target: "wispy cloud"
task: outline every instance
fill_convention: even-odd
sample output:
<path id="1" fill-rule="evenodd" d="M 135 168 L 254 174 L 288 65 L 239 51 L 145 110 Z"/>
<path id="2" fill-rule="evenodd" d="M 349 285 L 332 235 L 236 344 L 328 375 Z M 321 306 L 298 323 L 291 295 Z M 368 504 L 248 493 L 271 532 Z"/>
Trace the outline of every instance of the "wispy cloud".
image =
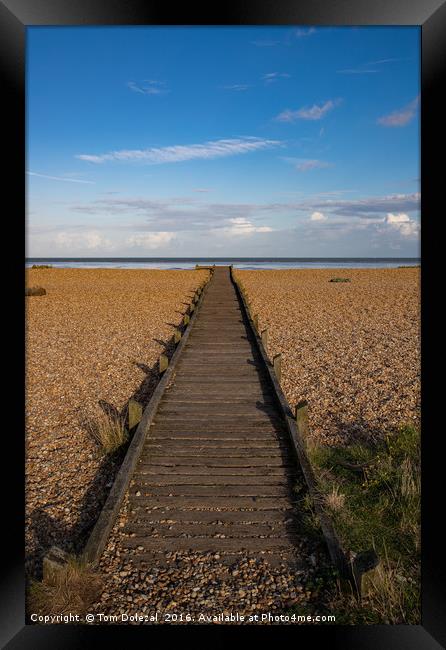
<path id="1" fill-rule="evenodd" d="M 404 107 L 378 119 L 377 123 L 383 126 L 390 127 L 402 127 L 406 125 L 414 118 L 419 102 L 419 95 L 415 99 Z"/>
<path id="2" fill-rule="evenodd" d="M 25 173 L 30 176 L 42 178 L 51 180 L 60 181 L 71 182 L 85 184 L 95 184 L 95 182 L 86 180 L 66 177 L 53 176 L 29 171 Z"/>
<path id="3" fill-rule="evenodd" d="M 153 80 L 145 80 L 143 83 L 139 83 L 132 81 L 128 82 L 127 85 L 132 91 L 143 94 L 148 95 L 157 95 L 164 94 L 168 92 L 165 82 L 161 81 Z"/>
<path id="4" fill-rule="evenodd" d="M 191 191 L 198 193 L 207 193 L 212 191 L 212 188 L 195 188 Z"/>
<path id="5" fill-rule="evenodd" d="M 212 159 L 249 153 L 282 145 L 281 141 L 264 139 L 253 137 L 245 137 L 234 139 L 223 139 L 215 141 L 209 141 L 202 144 L 179 145 L 157 148 L 150 148 L 142 150 L 121 150 L 98 155 L 80 154 L 75 158 L 94 163 L 102 163 L 108 161 L 117 161 L 126 162 L 139 161 L 152 164 L 160 164 L 202 159 Z"/>
<path id="6" fill-rule="evenodd" d="M 316 33 L 316 29 L 314 27 L 311 27 L 307 28 L 297 28 L 293 30 L 293 34 L 296 38 L 300 38 L 307 37 Z"/>
<path id="7" fill-rule="evenodd" d="M 325 161 L 314 159 L 302 159 L 296 161 L 295 166 L 296 170 L 303 172 L 310 171 L 310 170 L 326 168 L 332 166 L 332 164 Z"/>
<path id="8" fill-rule="evenodd" d="M 274 72 L 270 73 L 267 73 L 263 75 L 261 79 L 263 80 L 265 84 L 269 84 L 273 83 L 277 81 L 281 78 L 289 78 L 292 76 L 288 73 Z"/>
<path id="9" fill-rule="evenodd" d="M 376 73 L 380 71 L 380 70 L 372 67 L 377 66 L 379 67 L 385 64 L 402 61 L 406 61 L 409 59 L 401 58 L 389 58 L 369 62 L 356 66 L 358 67 L 339 70 L 336 70 L 338 74 L 355 74 L 359 75 L 372 73 Z"/>
<path id="10" fill-rule="evenodd" d="M 227 90 L 243 91 L 247 90 L 250 86 L 251 85 L 245 84 L 233 84 L 224 86 L 222 87 Z"/>
<path id="11" fill-rule="evenodd" d="M 321 120 L 325 115 L 336 107 L 342 102 L 339 98 L 334 100 L 329 100 L 320 105 L 316 104 L 310 107 L 306 107 L 296 110 L 287 109 L 281 112 L 275 119 L 282 122 L 293 122 L 298 119 L 311 120 Z"/>
<path id="12" fill-rule="evenodd" d="M 351 69 L 337 70 L 338 75 L 339 74 L 346 74 L 353 75 L 357 74 L 359 75 L 372 73 L 376 73 L 379 71 L 375 69 L 363 68 L 357 68 L 355 69 Z"/>

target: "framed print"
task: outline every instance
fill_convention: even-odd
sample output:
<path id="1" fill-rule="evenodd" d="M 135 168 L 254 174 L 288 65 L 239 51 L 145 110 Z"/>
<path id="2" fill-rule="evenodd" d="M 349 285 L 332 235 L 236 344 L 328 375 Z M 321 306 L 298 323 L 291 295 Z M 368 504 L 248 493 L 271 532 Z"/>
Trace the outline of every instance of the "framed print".
<path id="1" fill-rule="evenodd" d="M 13 252 L 14 305 L 18 320 L 7 339 L 24 351 L 23 362 L 4 367 L 15 379 L 9 394 L 24 396 L 13 409 L 5 399 L 5 414 L 24 412 L 23 428 L 6 426 L 4 508 L 7 550 L 3 569 L 2 641 L 5 648 L 89 646 L 94 635 L 134 635 L 209 634 L 223 645 L 233 635 L 286 634 L 299 643 L 316 640 L 334 647 L 441 648 L 445 644 L 441 533 L 441 480 L 438 405 L 432 369 L 441 346 L 435 343 L 433 280 L 441 278 L 439 239 L 432 232 L 440 214 L 438 144 L 443 131 L 441 98 L 446 10 L 443 2 L 281 2 L 277 7 L 251 2 L 210 11 L 169 11 L 160 4 L 3 0 L 0 4 L 0 50 L 6 142 L 5 222 L 16 227 L 14 243 L 25 242 L 25 262 Z M 17 304 L 25 283 L 25 311 Z"/>

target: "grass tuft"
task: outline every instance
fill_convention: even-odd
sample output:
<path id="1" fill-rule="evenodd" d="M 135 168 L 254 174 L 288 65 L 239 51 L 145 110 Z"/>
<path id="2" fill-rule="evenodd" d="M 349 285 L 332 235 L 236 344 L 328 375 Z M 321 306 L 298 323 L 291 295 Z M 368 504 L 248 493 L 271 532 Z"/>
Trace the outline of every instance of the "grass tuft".
<path id="1" fill-rule="evenodd" d="M 79 559 L 71 557 L 65 565 L 56 572 L 52 572 L 42 581 L 33 580 L 30 585 L 28 593 L 28 611 L 37 615 L 64 614 L 78 614 L 82 617 L 88 611 L 89 607 L 99 599 L 103 588 L 103 582 L 100 576 L 93 571 L 91 567 Z"/>
<path id="2" fill-rule="evenodd" d="M 51 265 L 39 265 L 35 264 L 30 268 L 35 269 L 49 269 L 54 267 Z"/>
<path id="3" fill-rule="evenodd" d="M 343 278 L 337 277 L 329 280 L 329 282 L 333 282 L 337 283 L 341 282 L 340 283 L 350 282 L 352 281 L 348 278 Z"/>
<path id="4" fill-rule="evenodd" d="M 128 440 L 129 434 L 125 425 L 125 419 L 117 415 L 104 413 L 99 417 L 88 425 L 88 429 L 90 434 L 96 442 L 106 454 L 112 454 L 121 448 Z"/>

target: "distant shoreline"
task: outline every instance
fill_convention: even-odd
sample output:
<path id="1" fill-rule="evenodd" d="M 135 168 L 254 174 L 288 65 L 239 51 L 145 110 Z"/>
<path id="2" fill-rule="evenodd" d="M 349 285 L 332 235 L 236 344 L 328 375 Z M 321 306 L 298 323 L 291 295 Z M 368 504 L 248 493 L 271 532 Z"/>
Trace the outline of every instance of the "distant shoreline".
<path id="1" fill-rule="evenodd" d="M 421 266 L 421 258 L 349 258 L 345 257 L 329 258 L 290 258 L 254 257 L 250 258 L 234 257 L 220 258 L 216 257 L 172 258 L 165 257 L 125 258 L 112 257 L 106 258 L 78 258 L 74 257 L 60 258 L 30 258 L 25 259 L 25 267 L 30 268 L 33 264 L 44 265 L 50 265 L 56 268 L 69 268 L 158 269 L 170 270 L 181 269 L 193 269 L 197 263 L 232 265 L 236 268 L 248 270 L 267 269 L 308 269 L 327 268 L 331 269 L 342 268 L 397 268 L 401 266 Z"/>

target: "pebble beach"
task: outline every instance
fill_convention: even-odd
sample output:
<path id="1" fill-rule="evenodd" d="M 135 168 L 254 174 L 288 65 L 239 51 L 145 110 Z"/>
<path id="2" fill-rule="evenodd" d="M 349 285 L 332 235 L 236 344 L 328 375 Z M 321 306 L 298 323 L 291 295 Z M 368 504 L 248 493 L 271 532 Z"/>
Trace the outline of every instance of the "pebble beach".
<path id="1" fill-rule="evenodd" d="M 133 394 L 146 404 L 158 380 L 156 364 L 195 289 L 207 276 L 207 271 L 163 271 L 53 269 L 28 271 L 28 285 L 45 286 L 48 295 L 27 298 L 27 394 L 26 534 L 28 573 L 34 576 L 43 550 L 54 544 L 74 553 L 80 551 L 86 534 L 98 516 L 117 468 L 101 455 L 82 423 L 99 415 L 106 403 L 121 412 Z M 338 269 L 236 271 L 237 278 L 243 282 L 261 330 L 268 327 L 268 355 L 282 354 L 282 387 L 291 406 L 303 398 L 309 402 L 310 434 L 319 441 L 331 445 L 373 439 L 406 422 L 419 423 L 420 396 L 419 313 L 419 268 L 402 269 Z M 266 561 L 241 555 L 229 566 L 222 563 L 218 554 L 166 555 L 167 567 L 135 567 L 121 545 L 128 507 L 126 499 L 98 567 L 105 587 L 93 610 L 97 616 L 148 615 L 161 611 L 161 622 L 187 623 L 191 620 L 170 621 L 169 613 L 189 613 L 195 623 L 210 623 L 198 617 L 228 616 L 235 611 L 246 617 L 267 612 L 278 615 L 294 606 L 308 606 L 314 597 L 313 584 L 328 559 L 320 543 L 308 539 L 297 553 L 300 562 L 297 571 L 286 566 L 270 567 Z M 349 278 L 349 282 L 329 282 L 336 277 Z"/>
<path id="2" fill-rule="evenodd" d="M 405 424 L 420 425 L 420 268 L 368 269 L 342 269 L 236 271 L 236 276 L 244 284 L 253 314 L 258 314 L 260 331 L 268 327 L 268 354 L 270 359 L 281 352 L 282 358 L 282 389 L 292 409 L 301 400 L 308 401 L 310 433 L 316 442 L 331 445 L 374 440 Z M 329 282 L 334 278 L 348 279 L 350 282 Z"/>
<path id="3" fill-rule="evenodd" d="M 26 297 L 26 567 L 28 575 L 38 574 L 42 555 L 52 544 L 74 553 L 85 540 L 85 534 L 97 518 L 117 469 L 113 461 L 101 455 L 85 425 L 99 416 L 107 409 L 121 413 L 132 396 L 146 405 L 158 381 L 157 361 L 180 322 L 194 291 L 207 277 L 208 271 L 188 271 L 69 269 L 27 269 L 27 286 L 43 286 L 47 295 Z"/>

